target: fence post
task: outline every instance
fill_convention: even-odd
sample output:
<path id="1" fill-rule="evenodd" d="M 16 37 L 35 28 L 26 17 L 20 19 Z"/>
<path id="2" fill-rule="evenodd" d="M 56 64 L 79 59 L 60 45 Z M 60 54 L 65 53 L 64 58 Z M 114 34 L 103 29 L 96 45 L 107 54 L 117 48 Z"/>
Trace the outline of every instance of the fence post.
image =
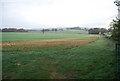
<path id="1" fill-rule="evenodd" d="M 116 43 L 115 47 L 116 53 L 116 79 L 120 79 L 120 43 Z"/>

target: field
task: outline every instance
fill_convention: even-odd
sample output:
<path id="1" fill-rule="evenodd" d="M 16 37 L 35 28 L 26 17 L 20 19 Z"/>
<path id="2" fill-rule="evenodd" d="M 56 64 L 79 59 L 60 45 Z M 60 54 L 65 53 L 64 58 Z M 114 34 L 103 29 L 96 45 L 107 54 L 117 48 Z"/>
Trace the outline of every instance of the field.
<path id="1" fill-rule="evenodd" d="M 3 60 L 2 58 L 3 70 L 3 79 L 114 79 L 115 77 L 114 73 L 115 69 L 113 65 L 114 65 L 114 57 L 115 59 L 114 52 L 114 42 L 101 36 L 97 35 L 88 35 L 86 31 L 74 30 L 64 30 L 66 31 L 49 32 L 45 32 L 44 34 L 41 32 L 33 33 L 35 32 L 22 33 L 18 33 L 12 32 L 14 33 L 9 33 L 7 32 L 2 34 L 3 38 L 2 42 L 4 43 L 0 44 L 3 46 L 1 50 L 2 50 L 2 54 Z"/>

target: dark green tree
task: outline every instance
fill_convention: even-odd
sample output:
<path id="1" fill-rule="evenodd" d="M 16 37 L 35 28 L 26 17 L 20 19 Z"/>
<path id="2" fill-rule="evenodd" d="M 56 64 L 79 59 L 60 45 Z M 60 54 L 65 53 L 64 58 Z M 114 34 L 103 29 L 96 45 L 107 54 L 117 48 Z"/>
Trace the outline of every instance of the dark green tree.
<path id="1" fill-rule="evenodd" d="M 45 29 L 40 30 L 43 32 L 44 35 Z"/>
<path id="2" fill-rule="evenodd" d="M 115 19 L 117 20 L 113 20 L 111 27 L 113 29 L 112 32 L 112 36 L 111 37 L 116 40 L 120 41 L 120 19 Z"/>
<path id="3" fill-rule="evenodd" d="M 92 28 L 88 30 L 89 34 L 99 34 L 99 33 L 103 34 L 107 32 L 107 29 L 103 28 Z"/>

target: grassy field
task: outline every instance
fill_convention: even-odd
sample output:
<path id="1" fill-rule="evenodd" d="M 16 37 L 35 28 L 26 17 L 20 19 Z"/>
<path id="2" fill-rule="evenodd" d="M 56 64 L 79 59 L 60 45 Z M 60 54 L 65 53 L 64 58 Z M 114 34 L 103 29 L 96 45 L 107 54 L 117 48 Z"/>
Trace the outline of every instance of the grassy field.
<path id="1" fill-rule="evenodd" d="M 115 69 L 113 65 L 115 56 L 114 55 L 114 42 L 103 37 L 104 36 L 92 35 L 88 35 L 86 31 L 72 31 L 68 31 L 52 32 L 48 32 L 44 34 L 40 33 L 3 33 L 3 50 L 2 48 L 3 56 L 2 54 L 3 60 L 3 79 L 111 79 L 115 78 L 114 73 Z"/>
<path id="2" fill-rule="evenodd" d="M 2 33 L 2 38 L 3 36 L 2 41 L 2 42 L 17 41 L 32 40 L 40 40 L 53 39 L 68 38 L 74 38 L 78 37 L 82 38 L 85 37 L 83 38 L 87 37 L 91 37 L 87 35 L 84 34 L 87 34 L 87 31 L 83 31 L 79 30 L 80 31 L 76 30 L 66 30 L 64 31 L 50 32 L 45 32 L 44 34 L 41 32 L 36 32 L 38 33 L 34 32 L 24 32 L 26 33 L 21 32 L 23 33 L 19 32 L 14 33 L 16 32 L 6 32 Z"/>

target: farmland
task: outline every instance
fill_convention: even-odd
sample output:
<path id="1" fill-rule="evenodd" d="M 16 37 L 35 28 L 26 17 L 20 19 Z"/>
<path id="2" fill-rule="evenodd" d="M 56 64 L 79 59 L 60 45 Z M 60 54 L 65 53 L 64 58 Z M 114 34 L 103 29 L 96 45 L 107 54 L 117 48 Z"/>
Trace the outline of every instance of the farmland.
<path id="1" fill-rule="evenodd" d="M 2 34 L 3 38 L 2 39 L 2 54 L 3 60 L 2 58 L 3 64 L 3 79 L 111 79 L 115 78 L 114 73 L 115 69 L 113 65 L 114 65 L 114 61 L 113 61 L 115 57 L 114 54 L 114 42 L 101 36 L 97 35 L 89 35 L 88 36 L 87 31 L 73 30 L 64 30 L 66 31 L 49 32 L 45 32 L 44 34 L 41 32 L 28 32 L 24 33 L 6 32 Z"/>

